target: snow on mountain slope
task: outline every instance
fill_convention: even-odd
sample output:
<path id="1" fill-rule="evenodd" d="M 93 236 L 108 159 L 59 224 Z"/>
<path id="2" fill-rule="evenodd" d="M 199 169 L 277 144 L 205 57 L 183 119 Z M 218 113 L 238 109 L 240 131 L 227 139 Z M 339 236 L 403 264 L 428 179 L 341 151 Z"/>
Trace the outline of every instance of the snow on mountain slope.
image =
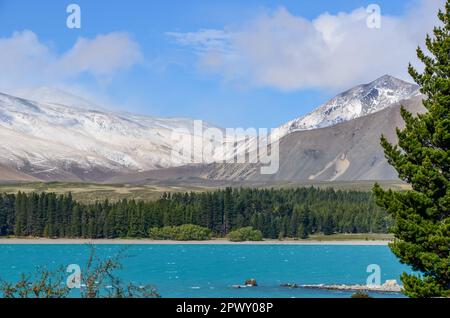
<path id="1" fill-rule="evenodd" d="M 35 101 L 41 103 L 57 104 L 71 107 L 72 108 L 84 109 L 99 110 L 103 110 L 105 109 L 86 99 L 67 92 L 57 88 L 44 86 L 34 89 L 21 89 L 4 92 L 9 95 L 14 96 L 25 99 L 31 101 Z"/>
<path id="2" fill-rule="evenodd" d="M 260 173 L 261 164 L 230 164 L 210 165 L 210 170 L 197 173 L 194 169 L 192 174 L 208 179 L 224 181 L 225 180 L 241 182 L 259 182 L 263 184 L 277 182 L 353 181 L 358 180 L 394 180 L 398 178 L 398 174 L 386 160 L 383 149 L 380 144 L 380 138 L 382 134 L 392 143 L 397 144 L 396 127 L 403 128 L 404 122 L 400 114 L 401 105 L 414 114 L 426 112 L 423 106 L 423 96 L 419 95 L 406 100 L 403 100 L 375 113 L 325 128 L 299 131 L 289 134 L 280 140 L 279 149 L 279 170 L 274 174 L 264 175 Z M 152 175 L 147 174 L 146 178 L 153 179 Z M 163 175 L 162 171 L 158 171 L 158 175 Z M 175 174 L 171 172 L 169 176 Z"/>
<path id="3" fill-rule="evenodd" d="M 327 127 L 377 112 L 402 100 L 410 98 L 419 94 L 418 86 L 398 79 L 389 75 L 385 75 L 368 84 L 360 85 L 338 95 L 326 103 L 305 116 L 298 118 L 287 123 L 279 128 L 278 137 L 282 137 L 290 133 L 297 131 L 309 130 Z"/>
<path id="4" fill-rule="evenodd" d="M 176 166 L 189 163 L 191 158 L 173 155 L 174 144 L 179 141 L 173 139 L 173 129 L 185 128 L 186 140 L 192 137 L 199 143 L 203 142 L 201 135 L 193 136 L 193 120 L 184 118 L 159 118 L 94 110 L 87 107 L 80 108 L 63 105 L 64 100 L 54 103 L 33 101 L 0 93 L 0 164 L 6 165 L 40 178 L 51 179 L 70 172 L 70 179 L 90 179 L 89 174 L 105 174 L 123 171 L 137 171 Z M 213 159 L 206 157 L 206 161 Z"/>
<path id="5" fill-rule="evenodd" d="M 257 138 L 253 137 L 247 142 L 244 136 L 237 135 L 236 139 L 212 142 L 209 137 L 197 133 L 194 128 L 194 120 L 184 118 L 162 118 L 107 111 L 79 97 L 49 88 L 44 88 L 28 94 L 29 98 L 22 98 L 0 93 L 0 164 L 5 172 L 9 168 L 17 175 L 27 175 L 43 180 L 102 181 L 119 174 L 182 166 L 192 163 L 192 157 L 173 152 L 179 144 L 194 141 L 191 149 L 193 158 L 202 158 L 202 163 L 211 163 L 218 159 L 227 159 L 244 152 L 250 147 L 254 147 Z M 381 111 L 401 101 L 419 95 L 417 86 L 386 75 L 368 84 L 358 86 L 339 95 L 307 115 L 283 125 L 275 137 L 281 138 L 294 132 L 310 130 L 331 126 Z M 223 133 L 223 129 L 203 123 L 203 128 L 216 128 Z M 179 131 L 178 138 L 174 140 L 173 130 Z M 201 147 L 211 146 L 212 154 Z"/>

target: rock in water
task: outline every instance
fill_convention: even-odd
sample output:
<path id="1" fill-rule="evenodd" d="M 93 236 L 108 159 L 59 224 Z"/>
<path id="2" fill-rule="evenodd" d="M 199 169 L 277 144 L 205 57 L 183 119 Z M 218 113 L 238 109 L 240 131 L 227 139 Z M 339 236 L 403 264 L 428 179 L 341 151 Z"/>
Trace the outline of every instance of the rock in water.
<path id="1" fill-rule="evenodd" d="M 254 279 L 247 279 L 244 284 L 247 286 L 254 287 L 258 286 L 256 280 Z"/>

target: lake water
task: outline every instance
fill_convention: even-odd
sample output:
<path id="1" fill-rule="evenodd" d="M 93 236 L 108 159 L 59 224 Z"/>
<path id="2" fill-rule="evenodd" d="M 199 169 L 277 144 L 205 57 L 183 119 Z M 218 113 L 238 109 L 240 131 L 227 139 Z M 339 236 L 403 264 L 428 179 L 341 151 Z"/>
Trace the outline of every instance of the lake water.
<path id="1" fill-rule="evenodd" d="M 401 272 L 410 270 L 405 266 L 400 264 L 387 246 L 347 246 L 325 245 L 130 245 L 125 253 L 129 256 L 122 260 L 124 268 L 118 274 L 125 282 L 149 283 L 155 286 L 162 297 L 264 297 L 349 297 L 351 292 L 326 291 L 302 289 L 287 289 L 279 286 L 283 283 L 312 284 L 365 284 L 368 276 L 367 265 L 374 264 L 380 265 L 382 282 L 388 279 L 399 279 Z M 85 245 L 0 245 L 0 279 L 15 281 L 21 273 L 30 273 L 39 266 L 57 267 L 61 265 L 77 264 L 84 266 L 90 249 Z M 104 257 L 115 255 L 124 245 L 98 245 L 97 256 Z M 235 289 L 231 285 L 242 284 L 248 278 L 256 278 L 259 287 Z M 401 294 L 374 294 L 375 297 L 402 297 Z"/>

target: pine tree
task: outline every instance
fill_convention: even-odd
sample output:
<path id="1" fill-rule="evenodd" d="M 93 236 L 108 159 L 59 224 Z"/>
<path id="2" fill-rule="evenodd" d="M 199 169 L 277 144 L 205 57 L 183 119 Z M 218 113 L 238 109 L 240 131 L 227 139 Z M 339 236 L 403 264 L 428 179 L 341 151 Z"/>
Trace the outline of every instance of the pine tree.
<path id="1" fill-rule="evenodd" d="M 77 238 L 81 236 L 81 230 L 80 219 L 81 217 L 80 208 L 77 204 L 73 209 L 72 211 L 70 227 L 70 236 L 74 238 Z"/>
<path id="2" fill-rule="evenodd" d="M 56 196 L 52 193 L 50 193 L 47 197 L 47 208 L 46 225 L 44 230 L 45 234 L 45 236 L 51 238 L 55 237 L 55 228 L 54 224 L 56 217 Z"/>
<path id="3" fill-rule="evenodd" d="M 410 297 L 431 297 L 450 296 L 450 148 L 450 120 L 449 116 L 450 104 L 450 0 L 447 0 L 445 12 L 439 11 L 438 16 L 443 25 L 433 29 L 434 37 L 426 36 L 426 46 L 433 56 L 427 56 L 422 49 L 418 48 L 417 53 L 418 57 L 425 65 L 424 73 L 419 73 L 410 64 L 409 72 L 425 96 L 423 103 L 428 112 L 414 116 L 405 109 L 401 108 L 401 114 L 406 124 L 403 130 L 397 129 L 398 145 L 392 145 L 382 136 L 381 143 L 388 161 L 397 171 L 400 178 L 411 185 L 412 190 L 400 192 L 384 191 L 376 184 L 374 191 L 378 203 L 392 215 L 395 223 L 393 229 L 396 239 L 390 246 L 392 250 L 402 263 L 410 265 L 412 269 L 421 273 L 420 275 L 403 274 L 401 278 L 405 294 Z"/>
<path id="4" fill-rule="evenodd" d="M 235 224 L 234 220 L 235 214 L 233 203 L 232 190 L 232 189 L 228 187 L 225 189 L 224 198 L 224 216 L 223 225 L 224 229 L 222 234 L 226 234 L 230 232 L 233 228 Z"/>
<path id="5" fill-rule="evenodd" d="M 323 222 L 324 222 L 323 226 L 322 227 L 323 233 L 326 235 L 330 235 L 334 234 L 334 221 L 330 213 L 328 213 L 325 217 Z"/>
<path id="6" fill-rule="evenodd" d="M 300 223 L 297 230 L 297 237 L 301 239 L 307 239 L 309 235 L 308 234 L 307 230 L 303 224 L 301 223 Z"/>
<path id="7" fill-rule="evenodd" d="M 26 229 L 26 194 L 19 192 L 16 199 L 15 206 L 15 221 L 14 234 L 19 237 L 25 235 Z"/>
<path id="8" fill-rule="evenodd" d="M 309 234 L 309 225 L 310 211 L 307 209 L 309 208 L 306 208 L 302 210 L 299 218 L 299 223 L 300 221 L 299 227 L 297 230 L 297 236 L 301 238 L 301 239 L 305 239 L 308 238 Z"/>

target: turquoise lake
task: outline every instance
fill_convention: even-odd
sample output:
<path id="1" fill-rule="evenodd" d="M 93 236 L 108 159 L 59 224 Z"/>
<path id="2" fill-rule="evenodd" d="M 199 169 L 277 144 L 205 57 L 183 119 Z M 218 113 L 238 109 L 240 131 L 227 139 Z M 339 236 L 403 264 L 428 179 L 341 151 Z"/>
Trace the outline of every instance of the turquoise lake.
<path id="1" fill-rule="evenodd" d="M 283 283 L 312 284 L 365 284 L 369 275 L 366 271 L 368 265 L 375 264 L 380 265 L 382 282 L 388 279 L 398 279 L 402 272 L 410 270 L 399 262 L 387 246 L 303 245 L 130 245 L 126 251 L 127 257 L 122 260 L 123 270 L 116 273 L 126 282 L 153 284 L 162 297 L 180 297 L 184 298 L 205 297 L 283 297 L 287 298 L 298 297 L 350 297 L 351 293 L 302 289 L 287 289 L 279 286 Z M 40 266 L 57 267 L 63 265 L 78 264 L 82 267 L 85 263 L 90 249 L 85 245 L 0 245 L 0 279 L 11 281 L 18 279 L 20 273 L 30 273 Z M 115 255 L 124 245 L 98 245 L 97 255 L 103 258 Z M 259 287 L 235 289 L 231 285 L 242 284 L 248 278 L 256 278 Z M 382 294 L 372 293 L 373 297 L 404 297 L 400 294 Z"/>

